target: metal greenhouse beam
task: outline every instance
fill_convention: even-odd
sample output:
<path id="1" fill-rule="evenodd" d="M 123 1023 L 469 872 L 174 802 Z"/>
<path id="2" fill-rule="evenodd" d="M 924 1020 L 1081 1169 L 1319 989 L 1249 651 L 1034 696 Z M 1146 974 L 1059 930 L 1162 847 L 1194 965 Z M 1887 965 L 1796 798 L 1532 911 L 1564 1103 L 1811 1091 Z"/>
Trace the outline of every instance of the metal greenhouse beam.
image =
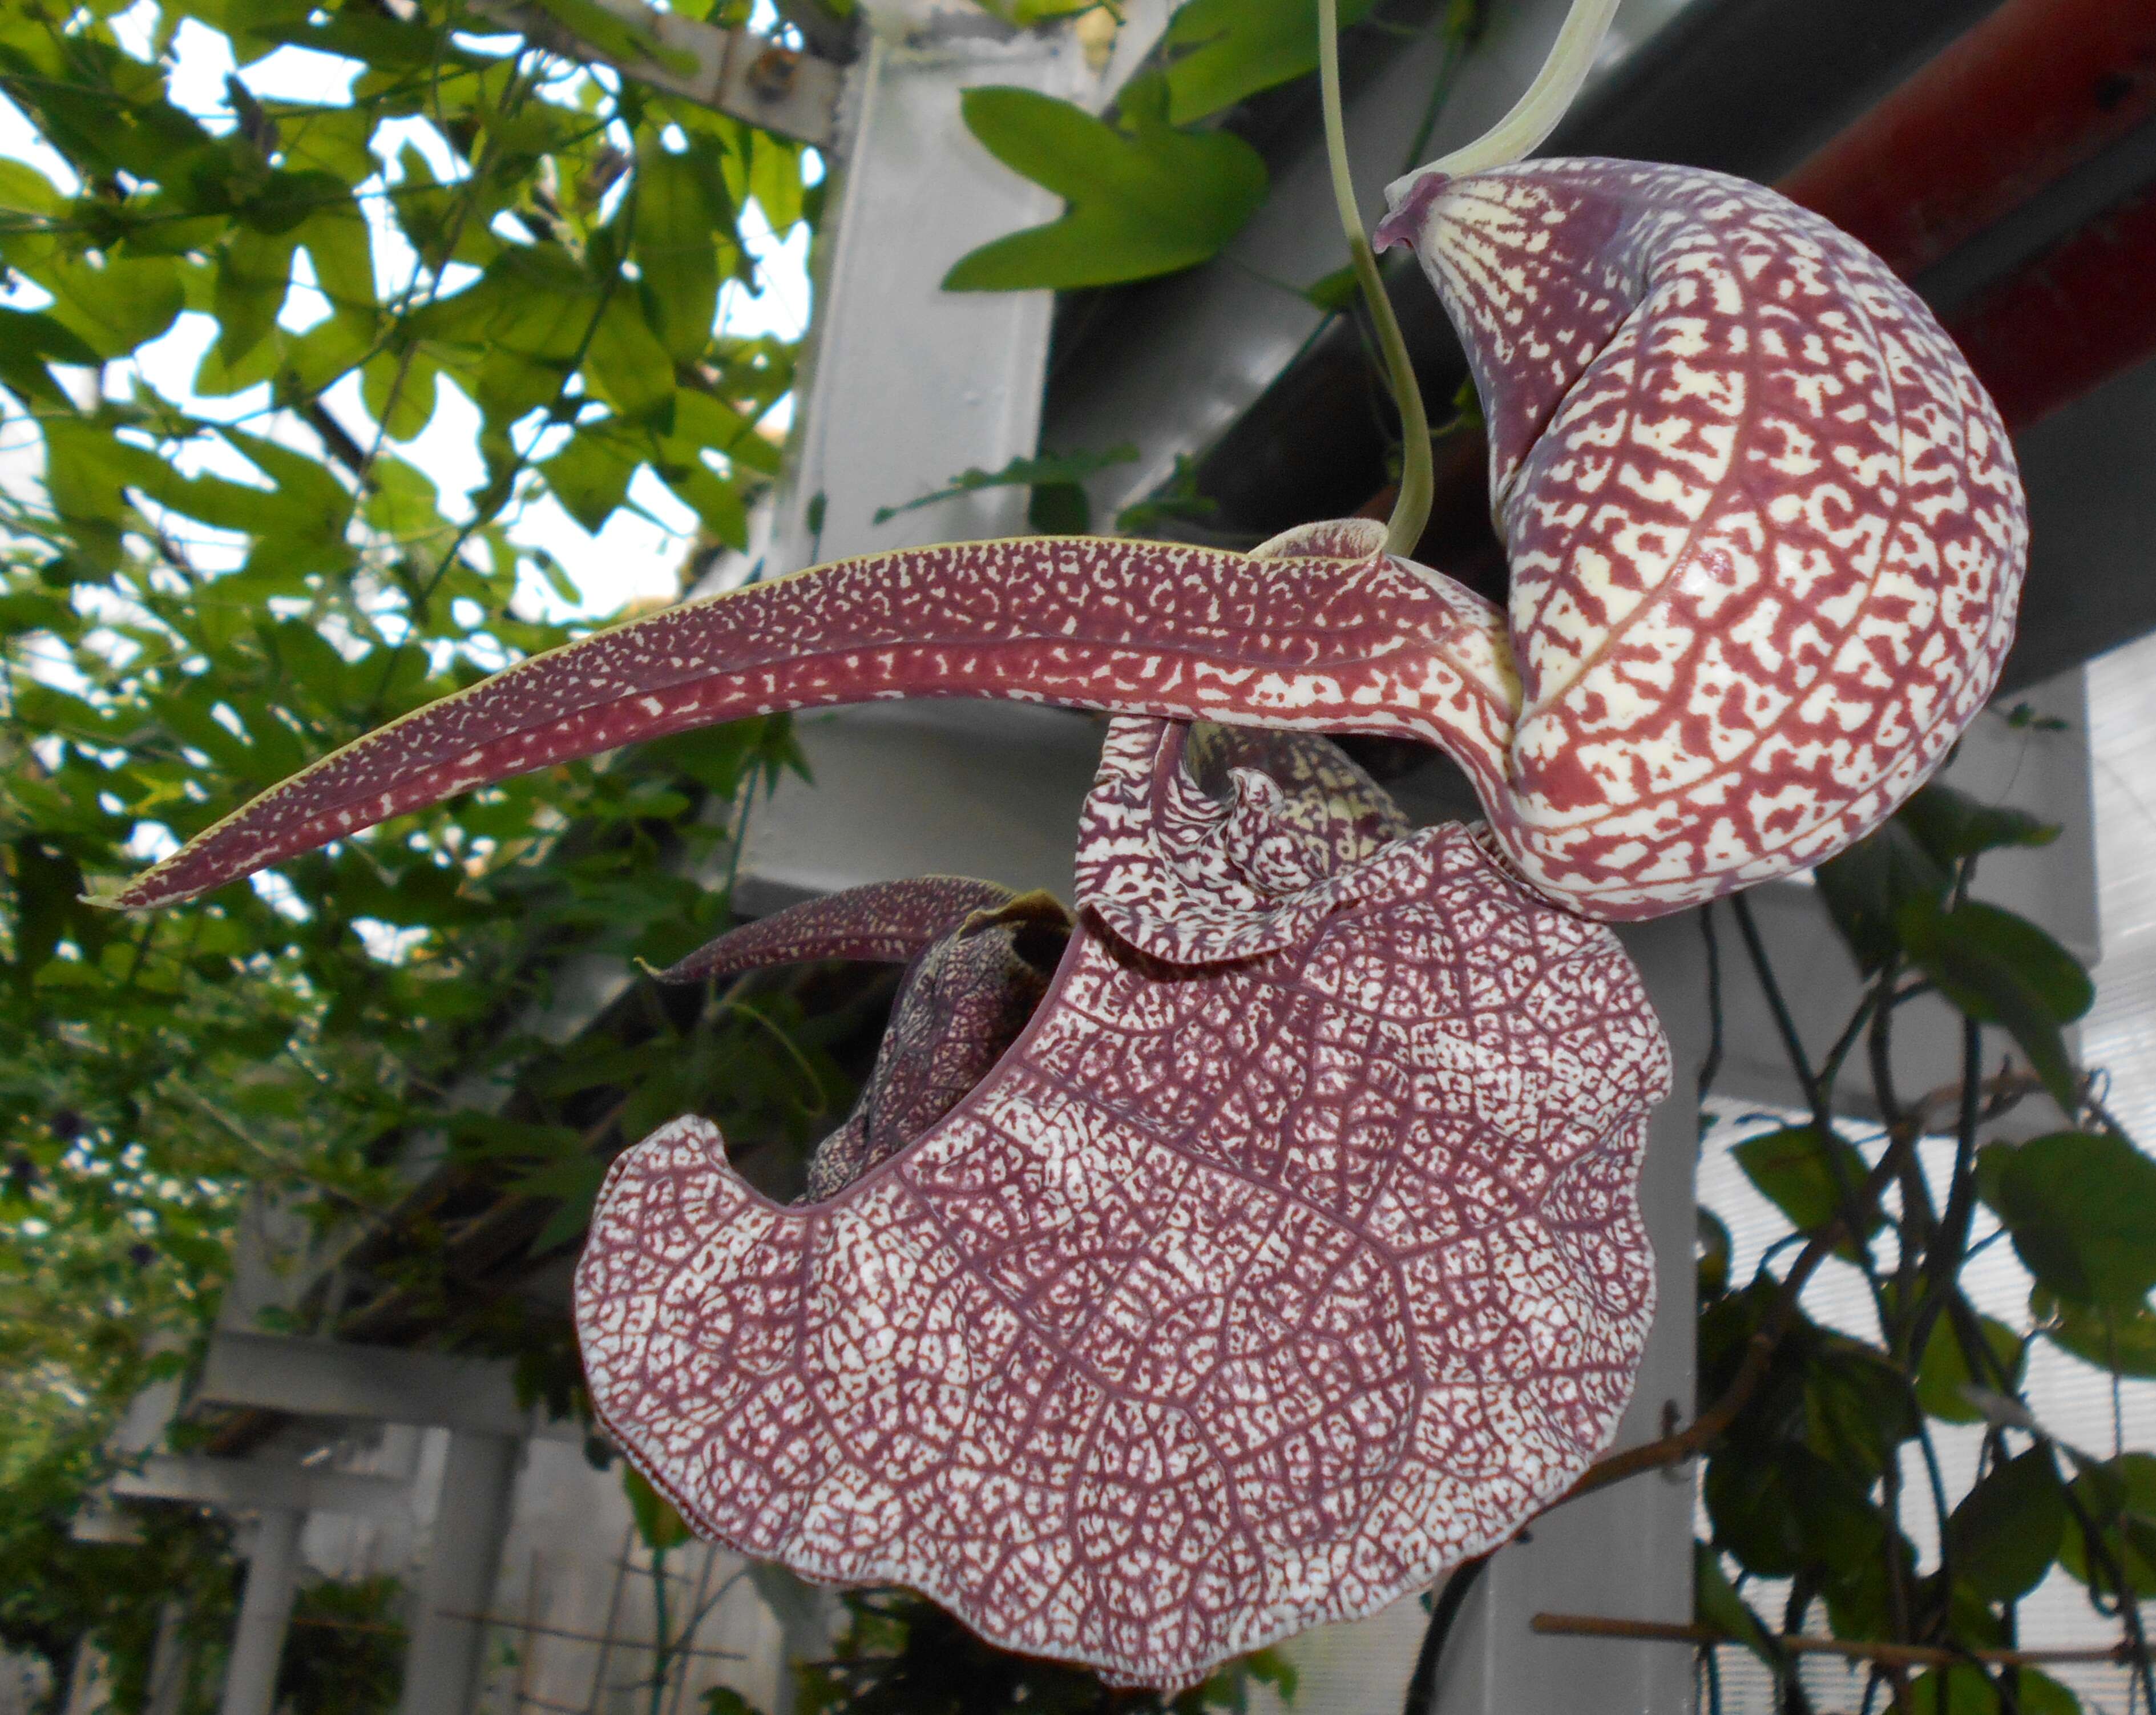
<path id="1" fill-rule="evenodd" d="M 750 29 L 729 29 L 631 0 L 588 0 L 625 27 L 621 41 L 603 41 L 570 23 L 570 8 L 508 0 L 477 0 L 473 10 L 581 62 L 610 66 L 644 84 L 799 141 L 822 147 L 831 141 L 844 71 L 834 61 L 792 48 Z"/>
<path id="2" fill-rule="evenodd" d="M 244 1406 L 308 1416 L 338 1417 L 448 1428 L 454 1431 L 518 1438 L 533 1435 L 582 1440 L 573 1426 L 556 1426 L 516 1402 L 511 1363 L 224 1329 L 213 1336 L 193 1397 L 203 1403 Z"/>
<path id="3" fill-rule="evenodd" d="M 397 1478 L 314 1469 L 265 1460 L 157 1455 L 145 1461 L 139 1470 L 116 1476 L 110 1489 L 121 1498 L 175 1500 L 230 1510 L 284 1508 L 300 1512 L 321 1512 L 382 1519 L 408 1516 L 411 1511 L 410 1483 Z"/>

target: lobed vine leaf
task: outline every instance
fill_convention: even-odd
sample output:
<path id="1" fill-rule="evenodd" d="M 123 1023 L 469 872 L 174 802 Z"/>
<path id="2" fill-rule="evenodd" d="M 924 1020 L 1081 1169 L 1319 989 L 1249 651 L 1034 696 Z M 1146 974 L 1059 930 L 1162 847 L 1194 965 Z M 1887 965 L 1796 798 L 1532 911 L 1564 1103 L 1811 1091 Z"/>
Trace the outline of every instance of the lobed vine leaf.
<path id="1" fill-rule="evenodd" d="M 1317 68 L 1318 58 L 1317 0 L 1190 0 L 1176 12 L 1163 37 L 1169 122 L 1181 126 L 1207 117 L 1252 95 L 1305 75 Z M 1337 0 L 1339 23 L 1343 29 L 1359 22 L 1373 10 L 1376 0 Z"/>
<path id="2" fill-rule="evenodd" d="M 1261 159 L 1250 145 L 1224 132 L 1193 133 L 1175 130 L 1166 120 L 1166 87 L 1156 78 L 1135 83 L 1123 95 L 1122 129 L 1095 118 L 1074 105 L 1027 90 L 998 85 L 970 89 L 962 97 L 962 111 L 968 127 L 1005 165 L 1067 200 L 1066 212 L 1052 223 L 997 239 L 959 259 L 942 283 L 948 290 L 1061 290 L 1120 283 L 1181 270 L 1210 259 L 1240 230 L 1265 196 L 1269 181 Z"/>

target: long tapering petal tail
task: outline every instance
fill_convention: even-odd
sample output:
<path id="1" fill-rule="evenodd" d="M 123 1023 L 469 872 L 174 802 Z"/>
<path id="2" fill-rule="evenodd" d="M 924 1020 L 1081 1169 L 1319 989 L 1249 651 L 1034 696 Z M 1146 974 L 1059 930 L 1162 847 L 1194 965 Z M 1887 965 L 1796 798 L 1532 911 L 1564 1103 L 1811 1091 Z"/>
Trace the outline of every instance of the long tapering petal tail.
<path id="1" fill-rule="evenodd" d="M 629 623 L 543 655 L 382 727 L 273 788 L 99 903 L 126 909 L 175 903 L 394 816 L 520 773 L 685 729 L 777 711 L 901 697 L 969 696 L 1035 701 L 1122 713 L 1421 737 L 1451 750 L 1491 796 L 1496 789 L 1518 696 L 1500 612 L 1438 574 L 1392 557 L 1264 558 L 1183 545 L 1046 537 L 916 549 L 840 562 Z"/>

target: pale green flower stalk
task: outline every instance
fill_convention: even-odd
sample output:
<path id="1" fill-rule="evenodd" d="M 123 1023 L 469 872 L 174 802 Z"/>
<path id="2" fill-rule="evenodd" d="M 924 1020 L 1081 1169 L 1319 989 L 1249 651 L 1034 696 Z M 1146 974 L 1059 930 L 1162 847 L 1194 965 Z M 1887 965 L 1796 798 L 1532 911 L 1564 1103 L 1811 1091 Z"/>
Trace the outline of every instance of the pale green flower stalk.
<path id="1" fill-rule="evenodd" d="M 1358 210 L 1348 165 L 1339 72 L 1337 0 L 1320 0 L 1318 13 L 1321 90 L 1327 154 L 1337 208 L 1360 290 L 1371 314 L 1402 427 L 1404 455 L 1399 490 L 1387 529 L 1386 552 L 1410 555 L 1427 522 L 1433 501 L 1433 460 L 1428 419 L 1400 329 L 1383 288 Z M 1409 177 L 1438 172 L 1451 177 L 1481 171 L 1522 158 L 1549 136 L 1587 77 L 1616 9 L 1619 0 L 1576 0 L 1535 80 L 1512 109 L 1489 131 Z"/>

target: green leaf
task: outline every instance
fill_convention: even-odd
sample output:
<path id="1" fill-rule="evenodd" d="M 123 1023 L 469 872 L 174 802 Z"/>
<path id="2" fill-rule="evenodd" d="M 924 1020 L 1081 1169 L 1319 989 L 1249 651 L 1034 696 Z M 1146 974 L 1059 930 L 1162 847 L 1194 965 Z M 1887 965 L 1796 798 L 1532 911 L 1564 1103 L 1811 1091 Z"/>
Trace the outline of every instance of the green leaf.
<path id="1" fill-rule="evenodd" d="M 654 335 L 644 314 L 638 293 L 625 286 L 618 287 L 606 304 L 586 355 L 586 370 L 599 392 L 624 418 L 639 418 L 671 403 L 675 387 L 674 360 Z"/>
<path id="2" fill-rule="evenodd" d="M 1844 1199 L 1862 1185 L 1870 1170 L 1858 1149 L 1838 1137 L 1822 1137 L 1813 1126 L 1789 1127 L 1743 1141 L 1731 1151 L 1748 1180 L 1804 1233 L 1824 1229 L 1842 1212 Z M 1876 1208 L 1871 1211 L 1860 1239 L 1868 1239 L 1882 1224 Z M 1836 1247 L 1839 1255 L 1857 1255 L 1860 1243 L 1846 1239 Z"/>
<path id="3" fill-rule="evenodd" d="M 1899 940 L 1916 966 L 1949 1002 L 1973 1018 L 2006 1027 L 2054 1100 L 2069 1113 L 2076 1107 L 2076 1076 L 2059 1026 L 2089 1004 L 2087 973 L 2042 931 L 2008 912 L 1969 901 L 1943 912 L 1930 901 L 1919 900 L 1903 906 L 1894 918 Z"/>
<path id="4" fill-rule="evenodd" d="M 530 1243 L 530 1251 L 536 1255 L 574 1241 L 588 1230 L 595 1204 L 611 1164 L 603 1158 L 588 1154 L 552 1164 L 510 1181 L 508 1189 L 521 1195 L 557 1199 L 560 1204 Z"/>
<path id="5" fill-rule="evenodd" d="M 2084 1017 L 2094 999 L 2093 984 L 2084 966 L 2036 923 L 1999 907 L 1972 901 L 1958 905 L 1941 917 L 1945 932 L 1970 955 L 1980 955 L 1988 967 L 2009 968 L 2055 1022 L 2063 1024 Z M 1956 1000 L 1966 1012 L 1988 1024 L 2006 1021 L 1979 1007 L 1988 998 L 1981 988 Z"/>
<path id="6" fill-rule="evenodd" d="M 1046 535 L 1086 535 L 1091 531 L 1091 501 L 1084 486 L 1075 483 L 1054 483 L 1034 485 L 1029 498 L 1027 527 L 1034 533 Z"/>
<path id="7" fill-rule="evenodd" d="M 2056 1558 L 2067 1515 L 2065 1495 L 2048 1445 L 2040 1445 L 1988 1472 L 1953 1509 L 1947 1532 L 1954 1577 L 1989 1602 L 2014 1601 L 2036 1586 Z"/>
<path id="8" fill-rule="evenodd" d="M 1695 1621 L 1748 1648 L 1771 1669 L 1779 1670 L 1780 1658 L 1768 1629 L 1743 1599 L 1722 1569 L 1720 1555 L 1706 1543 L 1694 1543 Z"/>
<path id="9" fill-rule="evenodd" d="M 1264 90 L 1311 73 L 1318 63 L 1317 0 L 1191 0 L 1177 11 L 1162 39 L 1168 60 L 1168 120 L 1179 126 L 1195 121 Z M 1339 0 L 1339 23 L 1343 29 L 1358 23 L 1373 9 L 1375 0 Z"/>
<path id="10" fill-rule="evenodd" d="M 323 201 L 294 232 L 298 242 L 307 252 L 315 274 L 316 289 L 336 315 L 355 317 L 371 329 L 380 301 L 376 290 L 371 235 L 366 218 L 356 200 L 346 194 Z M 325 173 L 310 176 L 322 185 L 332 182 Z"/>
<path id="11" fill-rule="evenodd" d="M 559 452 L 537 466 L 563 507 L 588 531 L 597 535 L 616 509 L 626 503 L 629 485 L 641 461 L 611 424 L 579 429 Z"/>
<path id="12" fill-rule="evenodd" d="M 649 1549 L 665 1550 L 690 1541 L 691 1531 L 672 1505 L 634 1466 L 624 1463 L 623 1481 L 639 1536 Z"/>
<path id="13" fill-rule="evenodd" d="M 1301 295 L 1315 307 L 1331 313 L 1339 313 L 1356 303 L 1361 289 L 1355 266 L 1352 263 L 1321 278 L 1303 290 Z"/>
<path id="14" fill-rule="evenodd" d="M 773 233 L 783 238 L 803 218 L 804 193 L 801 173 L 801 145 L 760 130 L 752 130 L 749 134 L 751 156 L 748 188 Z"/>
<path id="15" fill-rule="evenodd" d="M 389 204 L 401 231 L 430 268 L 439 268 L 449 259 L 483 268 L 490 267 L 505 254 L 505 248 L 485 223 L 490 212 L 482 202 L 466 208 L 459 219 L 459 195 L 470 195 L 464 187 L 439 184 L 424 155 L 408 141 L 398 154 L 398 180 Z"/>
<path id="16" fill-rule="evenodd" d="M 665 457 L 685 463 L 706 450 L 718 453 L 735 465 L 776 475 L 780 464 L 779 450 L 759 434 L 749 418 L 721 399 L 696 386 L 678 388 L 673 400 L 671 432 L 663 440 Z"/>
<path id="17" fill-rule="evenodd" d="M 661 479 L 674 494 L 696 512 L 701 527 L 717 539 L 735 548 L 745 548 L 747 542 L 747 512 L 737 483 L 716 473 L 700 460 L 683 465 L 670 465 L 660 470 Z"/>
<path id="18" fill-rule="evenodd" d="M 1896 814 L 1928 852 L 1943 866 L 1987 851 L 2012 846 L 2033 847 L 2051 844 L 2062 830 L 2020 810 L 1988 804 L 1936 780 L 1921 788 Z"/>
<path id="19" fill-rule="evenodd" d="M 1917 1403 L 1928 1415 L 1947 1423 L 1974 1423 L 1983 1420 L 1981 1414 L 1964 1390 L 1972 1384 L 1995 1391 L 2000 1390 L 1997 1376 L 1988 1371 L 1980 1376 L 1972 1376 L 1950 1313 L 1936 1317 L 1920 1362 L 1914 1387 Z M 2025 1365 L 2027 1343 L 2013 1329 L 1989 1317 L 1976 1317 L 1983 1339 L 1996 1358 L 2010 1391 L 2018 1389 Z"/>
<path id="20" fill-rule="evenodd" d="M 297 335 L 280 325 L 236 364 L 227 365 L 214 346 L 204 354 L 192 383 L 198 392 L 211 397 L 228 397 L 267 382 L 280 398 L 313 399 L 368 357 L 372 344 L 371 330 L 354 318 L 332 316 Z"/>
<path id="21" fill-rule="evenodd" d="M 293 101 L 264 102 L 264 112 L 277 129 L 286 166 L 295 170 L 327 172 L 346 186 L 356 186 L 372 177 L 380 167 L 370 146 L 380 110 L 364 101 L 348 106 L 326 106 Z"/>
<path id="22" fill-rule="evenodd" d="M 2102 1370 L 2129 1377 L 2156 1379 L 2156 1317 L 2145 1304 L 2129 1307 L 2110 1305 L 2084 1306 L 2064 1300 L 2040 1286 L 2032 1288 L 2030 1308 L 2038 1332 L 2054 1344 Z"/>
<path id="23" fill-rule="evenodd" d="M 1856 1340 L 1822 1332 L 1816 1339 L 1804 1366 L 1804 1438 L 1807 1445 L 1843 1472 L 1860 1474 L 1868 1480 L 1883 1472 L 1895 1458 L 1900 1444 L 1919 1433 L 1920 1423 L 1910 1401 L 1906 1378 L 1882 1353 Z"/>
<path id="24" fill-rule="evenodd" d="M 1141 91 L 1135 85 L 1125 101 L 1131 131 L 1120 131 L 1070 104 L 1028 90 L 996 86 L 970 88 L 962 95 L 962 112 L 971 131 L 1005 165 L 1066 199 L 1067 210 L 1057 221 L 998 239 L 960 259 L 942 281 L 947 290 L 1059 290 L 1143 279 L 1191 266 L 1211 258 L 1239 231 L 1265 198 L 1268 180 L 1262 160 L 1249 145 L 1228 133 L 1188 134 L 1169 128 L 1159 110 L 1164 90 Z"/>
<path id="25" fill-rule="evenodd" d="M 372 489 L 362 503 L 366 522 L 393 542 L 405 545 L 421 542 L 450 527 L 439 511 L 439 496 L 434 480 L 408 462 L 386 453 L 377 456 L 371 467 Z"/>
<path id="26" fill-rule="evenodd" d="M 679 75 L 690 75 L 697 69 L 694 54 L 664 44 L 654 32 L 629 23 L 593 0 L 534 0 L 536 4 L 580 39 L 583 49 L 605 59 L 633 64 L 644 59 Z"/>
<path id="27" fill-rule="evenodd" d="M 2069 1492 L 2097 1531 L 2097 1539 L 2137 1597 L 2156 1597 L 2156 1455 L 2131 1451 L 2108 1461 L 2086 1466 L 2069 1486 Z M 2060 1564 L 2071 1576 L 2109 1597 L 2117 1595 L 2116 1584 L 2101 1568 L 2092 1577 L 2087 1538 L 2078 1520 L 2071 1519 L 2065 1527 L 2059 1552 Z"/>
<path id="28" fill-rule="evenodd" d="M 64 214 L 68 200 L 44 175 L 25 162 L 0 158 L 0 211 L 56 218 Z"/>
<path id="29" fill-rule="evenodd" d="M 1993 1143 L 1982 1151 L 1979 1183 L 1981 1195 L 2008 1230 L 2018 1255 L 2039 1282 L 2062 1299 L 2082 1305 L 2107 1305 L 2128 1312 L 2138 1310 L 2156 1281 L 2156 1163 L 2116 1135 L 2068 1132 L 2049 1134 L 2019 1145 Z"/>
<path id="30" fill-rule="evenodd" d="M 422 352 L 415 348 L 404 357 L 392 350 L 378 353 L 366 362 L 362 370 L 362 403 L 392 440 L 411 442 L 431 424 L 437 404 L 439 367 Z"/>
<path id="31" fill-rule="evenodd" d="M 1171 520 L 1204 522 L 1218 514 L 1218 502 L 1197 490 L 1197 462 L 1187 454 L 1177 454 L 1174 472 L 1169 481 L 1149 496 L 1119 511 L 1114 522 L 1117 532 L 1127 535 L 1144 535 Z"/>
<path id="32" fill-rule="evenodd" d="M 1696 1209 L 1696 1261 L 1698 1299 L 1703 1303 L 1717 1299 L 1727 1291 L 1732 1251 L 1732 1239 L 1726 1224 L 1714 1213 L 1702 1205 Z"/>
<path id="33" fill-rule="evenodd" d="M 1911 1685 L 1907 1706 L 1910 1715 L 1999 1715 L 2004 1707 L 1997 1689 L 1984 1670 L 1968 1664 L 1928 1671 Z M 2022 1667 L 2016 1672 L 2016 1705 L 2020 1715 L 2079 1715 L 2082 1706 L 2072 1691 L 2034 1668 Z"/>
<path id="34" fill-rule="evenodd" d="M 732 225 L 732 208 L 712 208 L 711 176 L 690 153 L 670 154 L 651 132 L 639 141 L 635 183 L 634 229 L 631 248 L 652 312 L 651 323 L 668 355 L 677 363 L 700 358 L 711 342 L 721 286 L 717 235 Z"/>
<path id="35" fill-rule="evenodd" d="M 74 408 L 73 398 L 52 376 L 45 365 L 50 361 L 84 367 L 96 367 L 100 357 L 76 335 L 46 315 L 0 306 L 0 379 L 35 410 L 54 408 L 70 413 Z"/>
<path id="36" fill-rule="evenodd" d="M 1763 1456 L 1757 1446 L 1728 1450 L 1710 1459 L 1703 1491 L 1716 1544 L 1731 1553 L 1748 1571 L 1766 1577 L 1786 1577 L 1809 1565 L 1835 1570 L 1855 1569 L 1882 1551 L 1886 1539 L 1885 1516 L 1871 1505 L 1858 1480 L 1802 1445 L 1781 1444 Z"/>
<path id="37" fill-rule="evenodd" d="M 1922 845 L 1910 829 L 1897 819 L 1888 822 L 1840 855 L 1812 871 L 1830 915 L 1861 969 L 1868 973 L 1881 968 L 1898 948 L 1897 920 L 1900 912 L 1912 901 L 1942 901 L 1951 881 L 1948 873 Z"/>
<path id="38" fill-rule="evenodd" d="M 6 245 L 8 258 L 54 297 L 46 314 L 101 359 L 109 360 L 128 354 L 168 330 L 184 305 L 178 264 L 170 259 L 106 257 L 100 263 L 65 256 L 47 242 L 43 257 L 32 259 L 30 245 Z"/>
<path id="39" fill-rule="evenodd" d="M 221 329 L 216 351 L 222 363 L 234 366 L 260 343 L 275 324 L 287 295 L 297 240 L 290 232 L 272 234 L 239 225 L 218 256 L 213 312 Z"/>
<path id="40" fill-rule="evenodd" d="M 1067 454 L 1045 454 L 1035 458 L 1017 457 L 994 473 L 972 467 L 954 477 L 942 489 L 904 504 L 879 507 L 871 521 L 880 525 L 896 516 L 984 489 L 1000 486 L 1075 487 L 1100 470 L 1116 464 L 1135 461 L 1138 455 L 1136 446 L 1122 444 L 1103 453 L 1081 452 Z"/>
<path id="41" fill-rule="evenodd" d="M 100 361 L 97 352 L 77 334 L 47 314 L 0 307 L 0 344 L 14 352 L 26 352 L 44 360 L 72 367 L 95 367 Z"/>
<path id="42" fill-rule="evenodd" d="M 1013 23 L 1024 28 L 1048 19 L 1090 11 L 1102 0 L 979 0 L 983 6 Z"/>

